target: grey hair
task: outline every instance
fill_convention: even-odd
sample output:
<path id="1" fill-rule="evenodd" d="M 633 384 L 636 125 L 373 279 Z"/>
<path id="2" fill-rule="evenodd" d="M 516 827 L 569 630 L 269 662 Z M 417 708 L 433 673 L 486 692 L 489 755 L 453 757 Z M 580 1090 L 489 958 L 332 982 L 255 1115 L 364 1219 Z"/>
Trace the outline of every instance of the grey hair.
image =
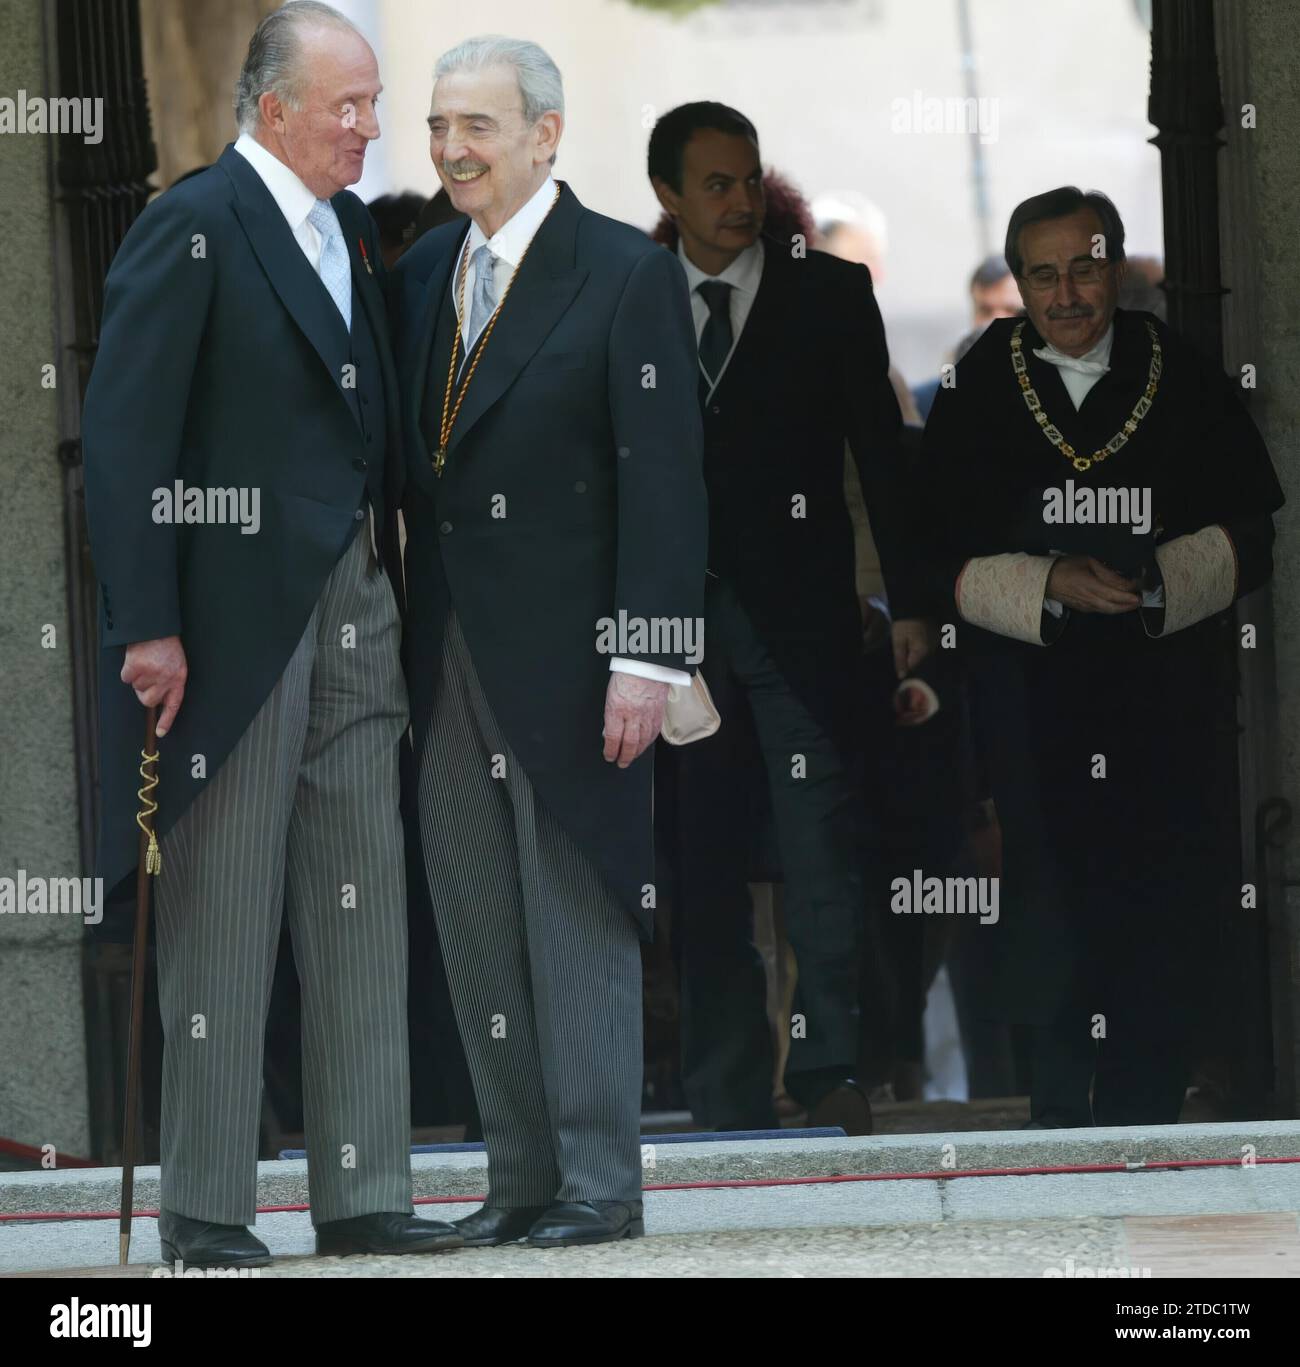
<path id="1" fill-rule="evenodd" d="M 561 73 L 547 52 L 534 42 L 490 34 L 468 38 L 440 56 L 435 64 L 434 84 L 443 76 L 462 71 L 476 72 L 495 65 L 508 65 L 515 71 L 523 105 L 523 116 L 529 125 L 535 124 L 546 112 L 564 113 L 564 97 Z"/>
<path id="2" fill-rule="evenodd" d="M 888 245 L 888 229 L 886 216 L 880 207 L 861 193 L 849 190 L 819 195 L 811 202 L 810 211 L 818 232 L 825 238 L 840 226 L 856 227 L 867 233 L 885 249 Z"/>
<path id="3" fill-rule="evenodd" d="M 235 111 L 241 132 L 252 132 L 260 121 L 260 97 L 266 93 L 274 93 L 291 108 L 299 108 L 304 73 L 300 70 L 299 51 L 301 34 L 309 28 L 328 26 L 363 35 L 347 17 L 321 0 L 292 0 L 262 19 L 252 37 L 235 89 Z"/>
<path id="4" fill-rule="evenodd" d="M 1116 263 L 1125 261 L 1125 231 L 1118 209 L 1104 193 L 1094 190 L 1085 193 L 1075 186 L 1064 186 L 1027 199 L 1014 208 L 1007 230 L 1004 255 L 1011 272 L 1017 277 L 1021 276 L 1024 264 L 1019 245 L 1020 234 L 1024 228 L 1036 223 L 1066 217 L 1085 207 L 1090 207 L 1095 213 L 1102 227 L 1103 247 L 1106 257 Z"/>

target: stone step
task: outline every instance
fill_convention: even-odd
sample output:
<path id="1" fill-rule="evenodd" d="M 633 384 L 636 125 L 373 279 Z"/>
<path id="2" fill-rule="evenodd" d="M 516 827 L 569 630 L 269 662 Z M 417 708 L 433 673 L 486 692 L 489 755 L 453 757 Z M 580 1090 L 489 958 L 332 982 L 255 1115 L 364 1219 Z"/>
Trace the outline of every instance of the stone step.
<path id="1" fill-rule="evenodd" d="M 644 1151 L 645 1185 L 764 1181 L 860 1174 L 952 1174 L 982 1170 L 1121 1164 L 1136 1165 L 1203 1159 L 1229 1160 L 1244 1165 L 1257 1158 L 1300 1157 L 1300 1121 L 1282 1121 L 1042 1131 L 981 1131 L 823 1139 L 691 1142 L 656 1145 L 649 1139 Z M 120 1169 L 85 1168 L 0 1174 L 0 1213 L 116 1212 L 120 1194 Z M 413 1155 L 412 1166 L 416 1197 L 480 1197 L 486 1189 L 486 1158 L 483 1152 Z M 306 1160 L 284 1160 L 258 1163 L 257 1202 L 260 1209 L 307 1204 Z M 145 1165 L 136 1170 L 134 1209 L 158 1209 L 158 1167 Z"/>

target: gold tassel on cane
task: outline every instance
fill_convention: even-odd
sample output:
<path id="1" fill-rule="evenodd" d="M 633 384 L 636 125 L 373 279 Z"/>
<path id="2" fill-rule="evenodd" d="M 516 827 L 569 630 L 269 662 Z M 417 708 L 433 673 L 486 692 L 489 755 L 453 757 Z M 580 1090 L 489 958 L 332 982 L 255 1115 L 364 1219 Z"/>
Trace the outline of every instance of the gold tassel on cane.
<path id="1" fill-rule="evenodd" d="M 152 818 L 159 808 L 150 795 L 160 782 L 155 772 L 147 772 L 150 766 L 157 764 L 159 753 L 148 753 L 142 749 L 142 764 L 139 771 L 145 785 L 136 793 L 142 806 L 136 817 L 140 829 L 148 835 L 148 845 L 145 864 L 146 873 L 157 876 L 161 869 L 161 853 L 153 827 Z"/>

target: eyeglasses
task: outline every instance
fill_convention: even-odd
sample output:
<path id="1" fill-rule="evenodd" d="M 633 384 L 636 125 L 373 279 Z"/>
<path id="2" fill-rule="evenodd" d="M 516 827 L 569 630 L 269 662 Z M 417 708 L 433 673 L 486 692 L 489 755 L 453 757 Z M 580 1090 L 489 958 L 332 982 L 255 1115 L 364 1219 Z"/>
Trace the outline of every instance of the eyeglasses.
<path id="1" fill-rule="evenodd" d="M 1075 284 L 1090 285 L 1100 281 L 1103 273 L 1110 265 L 1110 261 L 1089 258 L 1070 262 L 1068 270 L 1069 277 Z M 1053 290 L 1059 285 L 1060 274 L 1055 268 L 1048 266 L 1041 266 L 1021 277 L 1032 291 L 1041 292 Z"/>

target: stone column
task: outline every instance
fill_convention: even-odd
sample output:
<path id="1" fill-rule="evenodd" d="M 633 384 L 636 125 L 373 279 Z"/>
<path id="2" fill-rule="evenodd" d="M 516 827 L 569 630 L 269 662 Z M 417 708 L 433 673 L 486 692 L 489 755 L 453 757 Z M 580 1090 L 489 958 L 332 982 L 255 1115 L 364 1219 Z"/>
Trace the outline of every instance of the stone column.
<path id="1" fill-rule="evenodd" d="M 57 341 L 59 308 L 51 247 L 54 138 L 47 133 L 0 133 L 0 287 L 5 365 L 0 375 L 0 660 L 0 877 L 80 878 L 71 655 L 65 559 L 63 474 L 58 460 L 60 407 L 77 388 L 76 370 L 64 364 Z M 36 1148 L 50 1143 L 59 1155 L 86 1156 L 89 1142 L 80 915 L 4 914 L 0 920 L 0 1137 Z M 41 0 L 12 0 L 0 9 L 0 96 L 47 95 Z"/>
<path id="2" fill-rule="evenodd" d="M 1295 302 L 1300 293 L 1300 110 L 1294 95 L 1295 7 L 1291 0 L 1218 0 L 1215 5 L 1226 143 L 1220 166 L 1220 225 L 1223 280 L 1229 291 L 1223 306 L 1225 363 L 1230 374 L 1255 366 L 1257 387 L 1246 395 L 1251 412 L 1266 440 L 1289 503 L 1278 513 L 1271 594 L 1254 595 L 1242 617 L 1259 628 L 1258 654 L 1245 695 L 1246 755 L 1242 790 L 1253 791 L 1266 828 L 1285 827 L 1287 811 L 1300 808 L 1300 460 L 1300 333 L 1295 320 Z M 1277 851 L 1267 859 L 1267 904 L 1277 1115 L 1295 1117 L 1300 1100 L 1300 847 L 1272 842 Z"/>

